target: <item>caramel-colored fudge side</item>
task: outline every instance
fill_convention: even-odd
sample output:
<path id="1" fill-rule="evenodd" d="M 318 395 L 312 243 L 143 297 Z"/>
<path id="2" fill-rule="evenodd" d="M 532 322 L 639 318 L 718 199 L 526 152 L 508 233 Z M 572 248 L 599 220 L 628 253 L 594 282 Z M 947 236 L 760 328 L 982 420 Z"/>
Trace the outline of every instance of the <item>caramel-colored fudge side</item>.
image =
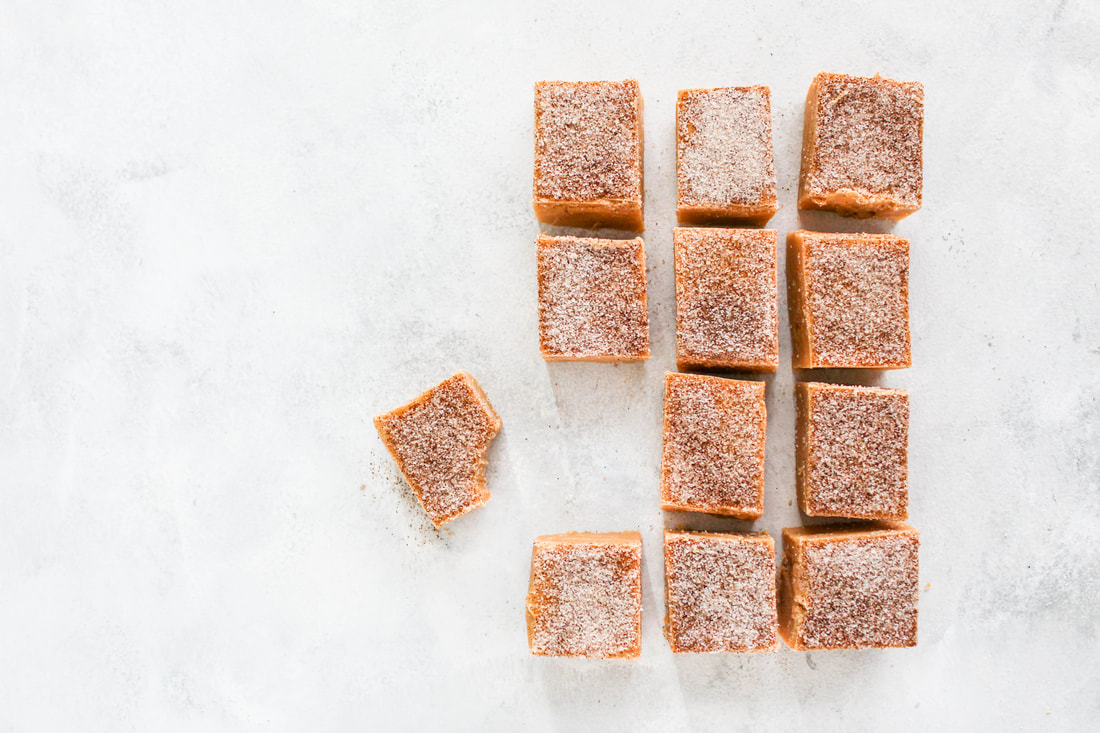
<path id="1" fill-rule="evenodd" d="M 641 205 L 635 202 L 618 200 L 599 199 L 585 202 L 566 202 L 539 200 L 534 201 L 534 208 L 537 220 L 550 225 L 588 229 L 606 228 L 634 232 L 644 232 L 644 220 Z"/>
<path id="2" fill-rule="evenodd" d="M 799 207 L 803 209 L 821 209 L 859 218 L 876 217 L 898 220 L 918 210 L 921 205 L 923 174 L 923 85 L 917 82 L 901 82 L 881 77 L 859 77 L 837 74 L 821 73 L 814 78 L 807 96 L 799 193 Z"/>
<path id="3" fill-rule="evenodd" d="M 765 384 L 761 382 L 668 372 L 666 378 L 661 487 L 661 508 L 667 511 L 699 512 L 754 520 L 763 515 L 766 423 Z"/>
<path id="4" fill-rule="evenodd" d="M 637 658 L 640 653 L 641 627 L 641 535 L 637 532 L 613 533 L 573 533 L 539 536 L 533 544 L 531 573 L 525 611 L 530 653 L 539 656 L 566 656 L 600 658 Z"/>
<path id="5" fill-rule="evenodd" d="M 780 596 L 779 607 L 780 634 L 790 647 L 797 650 L 908 647 L 917 644 L 917 614 L 919 533 L 908 525 L 898 522 L 875 522 L 862 524 L 843 524 L 783 529 L 783 559 L 779 575 Z"/>
<path id="6" fill-rule="evenodd" d="M 459 372 L 405 405 L 375 418 L 374 423 L 379 436 L 431 521 L 438 527 L 484 504 L 491 497 L 485 479 L 488 445 L 501 428 L 501 421 L 476 379 L 466 372 Z"/>
<path id="7" fill-rule="evenodd" d="M 764 86 L 679 90 L 677 102 L 677 218 L 679 224 L 686 226 L 725 225 L 765 225 L 778 209 L 771 124 L 770 89 Z"/>
<path id="8" fill-rule="evenodd" d="M 801 553 L 801 545 L 796 539 L 792 529 L 783 529 L 782 534 L 782 548 L 783 554 L 778 575 L 778 627 L 779 635 L 790 648 L 797 650 L 805 650 L 800 634 L 801 621 L 805 611 L 805 601 L 802 595 L 803 584 L 800 577 L 802 564 Z"/>
<path id="9" fill-rule="evenodd" d="M 765 532 L 741 533 L 696 532 L 665 530 L 666 603 L 665 635 L 673 653 L 708 652 L 770 652 L 778 648 L 774 548 L 772 538 Z"/>
<path id="10" fill-rule="evenodd" d="M 767 208 L 761 213 L 761 207 L 747 207 L 731 205 L 724 208 L 695 206 L 684 206 L 679 208 L 677 214 L 677 223 L 682 226 L 766 226 L 778 209 Z"/>
<path id="11" fill-rule="evenodd" d="M 821 209 L 823 203 L 817 189 L 813 168 L 817 129 L 818 89 L 820 74 L 813 79 L 808 90 L 804 108 L 804 122 L 797 205 L 799 209 Z"/>
<path id="12" fill-rule="evenodd" d="M 804 262 L 804 247 L 803 230 L 787 234 L 787 260 L 788 308 L 792 345 L 792 368 L 812 368 L 818 365 L 814 364 L 811 337 L 813 327 L 812 314 L 807 307 L 805 293 L 808 286 Z"/>
<path id="13" fill-rule="evenodd" d="M 801 510 L 806 514 L 806 507 L 812 503 L 812 487 L 807 485 L 807 477 L 812 471 L 810 464 L 811 456 L 809 448 L 814 439 L 813 432 L 813 423 L 810 421 L 813 383 L 799 382 L 795 385 L 796 439 L 795 461 L 796 473 L 796 492 L 798 504 Z"/>
<path id="14" fill-rule="evenodd" d="M 540 235 L 537 240 L 538 302 L 540 353 L 546 361 L 634 362 L 650 359 L 645 248 L 642 239 L 618 240 Z"/>
<path id="15" fill-rule="evenodd" d="M 673 233 L 677 328 L 677 368 L 682 369 L 744 370 L 774 372 L 778 366 L 777 233 L 773 230 L 676 227 Z"/>
<path id="16" fill-rule="evenodd" d="M 644 230 L 643 200 L 644 196 L 644 149 L 643 100 L 638 83 L 634 79 L 620 82 L 573 82 L 543 81 L 535 84 L 535 152 L 533 206 L 537 220 L 553 225 L 592 228 L 604 227 L 640 232 Z"/>
<path id="17" fill-rule="evenodd" d="M 908 505 L 907 472 L 908 394 L 903 390 L 817 383 L 799 383 L 796 387 L 796 470 L 799 506 L 807 516 L 896 521 L 906 519 Z"/>
<path id="18" fill-rule="evenodd" d="M 534 655 L 536 646 L 536 630 L 539 610 L 545 602 L 537 571 L 537 562 L 540 542 L 544 538 L 538 536 L 532 546 L 528 591 L 525 601 L 525 617 L 529 647 L 529 651 Z"/>

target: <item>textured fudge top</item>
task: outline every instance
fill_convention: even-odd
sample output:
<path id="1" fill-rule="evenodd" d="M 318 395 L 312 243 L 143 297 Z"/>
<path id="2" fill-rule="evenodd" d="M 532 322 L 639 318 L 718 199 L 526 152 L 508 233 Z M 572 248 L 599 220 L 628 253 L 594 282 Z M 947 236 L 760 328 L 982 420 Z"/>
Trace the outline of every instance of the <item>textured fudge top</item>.
<path id="1" fill-rule="evenodd" d="M 733 534 L 665 532 L 666 587 L 670 641 L 678 652 L 771 650 L 777 647 L 777 628 L 774 544 L 766 534 Z"/>
<path id="2" fill-rule="evenodd" d="M 635 532 L 611 534 L 589 535 L 583 533 L 538 537 L 534 546 L 528 605 L 531 651 L 539 655 L 605 657 L 636 656 L 640 643 L 641 537 Z"/>
<path id="3" fill-rule="evenodd" d="M 811 189 L 827 191 L 854 189 L 871 194 L 888 194 L 907 205 L 919 206 L 921 201 L 922 171 L 923 84 L 915 82 L 900 82 L 880 77 L 868 78 L 823 73 L 817 76 L 816 131 L 813 157 Z"/>
<path id="4" fill-rule="evenodd" d="M 776 190 L 770 109 L 770 94 L 767 86 L 754 87 L 682 90 L 679 96 L 677 121 L 678 131 L 678 203 L 682 206 L 756 205 L 775 201 Z"/>
<path id="5" fill-rule="evenodd" d="M 909 362 L 908 290 L 909 246 L 907 240 L 892 235 L 878 234 L 832 234 L 799 232 L 795 234 L 803 243 L 803 296 L 811 320 L 810 337 L 816 360 L 830 365 L 891 364 Z"/>
<path id="6" fill-rule="evenodd" d="M 641 96 L 638 82 L 630 80 L 618 82 L 539 82 L 535 88 L 535 197 L 554 200 L 588 201 L 602 199 L 640 199 L 642 194 L 641 141 Z"/>
<path id="7" fill-rule="evenodd" d="M 550 356 L 585 357 L 616 356 L 630 358 L 647 358 L 649 351 L 644 242 L 640 239 L 616 240 L 570 237 L 550 237 L 543 235 L 538 238 L 538 276 L 540 340 L 543 353 Z"/>
<path id="8" fill-rule="evenodd" d="M 482 503 L 485 498 L 484 475 L 486 450 L 502 423 L 474 378 L 461 371 L 406 405 L 376 418 L 375 426 L 433 522 L 437 526 Z"/>
<path id="9" fill-rule="evenodd" d="M 807 534 L 800 537 L 803 551 L 801 601 L 805 608 L 801 629 L 802 640 L 807 646 L 828 648 L 878 646 L 908 646 L 916 643 L 917 624 L 918 568 L 919 536 L 915 530 L 906 528 L 901 530 Z"/>
<path id="10" fill-rule="evenodd" d="M 807 383 L 798 387 L 806 391 L 810 402 L 808 414 L 808 460 L 806 480 L 812 492 L 811 507 L 834 516 L 873 517 L 885 514 L 905 518 L 907 503 L 907 442 L 909 418 L 907 393 L 902 390 Z"/>
<path id="11" fill-rule="evenodd" d="M 766 408 L 764 402 L 765 383 L 667 372 L 666 379 L 662 501 L 667 504 L 683 505 L 707 511 L 729 508 L 759 512 L 763 482 Z"/>
<path id="12" fill-rule="evenodd" d="M 678 357 L 694 361 L 721 360 L 775 364 L 778 360 L 776 234 L 775 230 L 761 230 L 677 227 L 674 231 L 676 281 Z"/>

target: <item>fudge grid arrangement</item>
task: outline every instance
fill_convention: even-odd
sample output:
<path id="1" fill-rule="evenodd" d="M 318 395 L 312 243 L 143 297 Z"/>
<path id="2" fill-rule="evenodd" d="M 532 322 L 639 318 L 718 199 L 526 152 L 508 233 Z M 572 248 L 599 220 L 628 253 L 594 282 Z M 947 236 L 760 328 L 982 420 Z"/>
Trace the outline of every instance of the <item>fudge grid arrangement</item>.
<path id="1" fill-rule="evenodd" d="M 918 532 L 907 524 L 908 395 L 904 390 L 807 382 L 796 384 L 796 499 L 805 516 L 838 518 L 838 523 L 783 529 L 779 569 L 772 537 L 764 532 L 664 532 L 666 637 L 673 652 L 765 652 L 777 649 L 779 637 L 795 650 L 913 646 L 917 640 Z M 761 229 L 778 210 L 769 88 L 755 86 L 680 91 L 676 110 L 677 218 L 674 240 L 677 372 L 665 374 L 664 427 L 659 502 L 663 511 L 703 513 L 755 520 L 763 515 L 766 419 L 765 382 L 715 375 L 722 372 L 775 372 L 779 365 L 777 231 Z M 794 369 L 887 369 L 909 367 L 908 241 L 894 235 L 797 231 L 787 235 L 786 274 Z M 807 94 L 798 206 L 856 217 L 902 218 L 921 208 L 923 88 L 919 83 L 819 73 Z M 643 232 L 643 101 L 637 81 L 615 82 L 541 82 L 535 85 L 534 211 L 539 221 L 554 225 Z M 535 538 L 526 608 L 530 652 L 537 655 L 632 659 L 640 654 L 642 537 L 638 532 L 572 532 Z M 536 241 L 539 349 L 546 360 L 629 362 L 650 358 L 643 240 L 540 235 Z M 460 372 L 409 403 L 374 420 L 379 433 L 433 524 L 439 526 L 487 502 L 486 451 L 502 423 L 473 377 Z"/>

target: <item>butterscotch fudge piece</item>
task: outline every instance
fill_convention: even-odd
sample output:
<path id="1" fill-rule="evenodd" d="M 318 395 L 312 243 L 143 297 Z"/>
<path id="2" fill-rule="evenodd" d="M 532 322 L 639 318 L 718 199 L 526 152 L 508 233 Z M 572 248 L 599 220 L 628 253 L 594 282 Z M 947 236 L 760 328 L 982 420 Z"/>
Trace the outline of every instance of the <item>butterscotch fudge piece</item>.
<path id="1" fill-rule="evenodd" d="M 797 492 L 801 509 L 806 515 L 891 520 L 907 519 L 908 494 L 907 479 L 908 396 L 904 390 L 800 382 L 796 387 Z"/>
<path id="2" fill-rule="evenodd" d="M 848 216 L 902 219 L 920 208 L 922 192 L 923 85 L 916 82 L 900 82 L 878 76 L 871 78 L 823 73 L 816 76 L 807 95 L 799 196 L 799 207 L 803 209 L 829 209 Z"/>
<path id="3" fill-rule="evenodd" d="M 534 542 L 529 590 L 526 603 L 526 615 L 530 652 L 542 656 L 572 656 L 606 658 L 635 658 L 639 656 L 641 639 L 641 535 L 637 532 L 614 533 L 572 533 L 540 536 Z"/>
<path id="4" fill-rule="evenodd" d="M 680 90 L 678 96 L 677 115 L 677 216 L 680 224 L 745 224 L 764 225 L 777 212 L 777 203 L 770 106 L 770 89 L 764 86 Z"/>
<path id="5" fill-rule="evenodd" d="M 702 512 L 756 520 L 763 514 L 766 420 L 765 383 L 679 373 L 666 373 L 661 491 L 661 505 L 664 510 Z"/>
<path id="6" fill-rule="evenodd" d="M 489 444 L 501 428 L 501 421 L 475 379 L 467 373 L 459 372 L 405 405 L 373 419 L 377 431 L 432 522 L 438 527 L 484 504 L 491 497 L 485 482 L 486 454 Z"/>
<path id="7" fill-rule="evenodd" d="M 677 331 L 677 365 L 679 369 L 739 369 L 775 372 L 778 365 L 777 270 L 776 249 L 777 233 L 773 230 L 682 228 L 674 228 L 674 243 Z"/>
<path id="8" fill-rule="evenodd" d="M 797 368 L 845 368 L 896 369 L 911 366 L 908 295 L 909 244 L 904 238 L 885 234 L 833 234 L 798 231 L 788 235 L 788 301 L 792 333 L 793 365 Z"/>
<path id="9" fill-rule="evenodd" d="M 875 523 L 867 526 L 798 527 L 783 530 L 784 555 L 779 578 L 779 632 L 788 645 L 796 650 L 915 646 L 917 642 L 918 554 L 919 533 L 903 523 Z"/>
<path id="10" fill-rule="evenodd" d="M 644 360 L 650 358 L 646 290 L 645 248 L 642 239 L 616 240 L 539 235 L 537 246 L 540 349 L 545 360 L 624 362 Z"/>
<path id="11" fill-rule="evenodd" d="M 544 81 L 535 85 L 535 144 L 534 209 L 538 220 L 550 224 L 590 228 L 606 227 L 643 232 L 643 100 L 637 80 L 620 81 L 574 82 Z"/>
<path id="12" fill-rule="evenodd" d="M 775 553 L 774 542 L 767 533 L 721 533 L 665 531 L 666 599 L 667 612 L 665 634 L 673 652 L 763 652 L 775 650 L 778 645 L 777 626 Z"/>

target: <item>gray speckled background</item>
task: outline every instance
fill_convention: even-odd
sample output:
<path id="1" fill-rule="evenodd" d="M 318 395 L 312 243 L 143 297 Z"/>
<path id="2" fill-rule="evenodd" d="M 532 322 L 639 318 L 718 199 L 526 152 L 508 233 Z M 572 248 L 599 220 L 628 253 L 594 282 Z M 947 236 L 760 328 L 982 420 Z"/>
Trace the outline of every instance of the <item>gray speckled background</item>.
<path id="1" fill-rule="evenodd" d="M 205 2 L 155 9 L 153 3 L 12 2 L 0 10 L 0 456 L 4 500 L 0 520 L 0 730 L 482 730 L 972 729 L 1089 729 L 1100 712 L 1100 253 L 1096 199 L 1100 174 L 1100 6 L 1090 1 L 950 3 L 692 3 L 606 10 L 568 1 L 531 9 L 500 1 L 480 10 L 445 3 Z M 672 657 L 661 637 L 663 526 L 742 527 L 743 523 L 662 514 L 657 508 L 662 373 L 673 366 L 674 97 L 679 87 L 770 84 L 781 206 L 773 228 L 892 230 L 911 239 L 914 367 L 877 380 L 912 391 L 911 522 L 922 530 L 920 645 L 912 650 Z M 532 83 L 541 78 L 591 79 L 638 77 L 646 98 L 647 217 L 653 360 L 633 365 L 544 364 L 536 350 L 531 157 Z M 925 209 L 894 227 L 794 209 L 804 92 L 820 70 L 887 75 L 926 83 Z M 636 662 L 537 659 L 527 655 L 523 613 L 531 539 L 549 531 L 641 529 L 645 539 L 643 656 Z M 369 421 L 461 367 L 477 375 L 505 422 L 490 454 L 490 504 L 435 533 L 412 502 Z M 792 374 L 786 366 L 770 380 L 766 512 L 756 526 L 774 533 L 799 521 L 794 500 Z M 790 355 L 784 312 L 782 359 Z"/>

